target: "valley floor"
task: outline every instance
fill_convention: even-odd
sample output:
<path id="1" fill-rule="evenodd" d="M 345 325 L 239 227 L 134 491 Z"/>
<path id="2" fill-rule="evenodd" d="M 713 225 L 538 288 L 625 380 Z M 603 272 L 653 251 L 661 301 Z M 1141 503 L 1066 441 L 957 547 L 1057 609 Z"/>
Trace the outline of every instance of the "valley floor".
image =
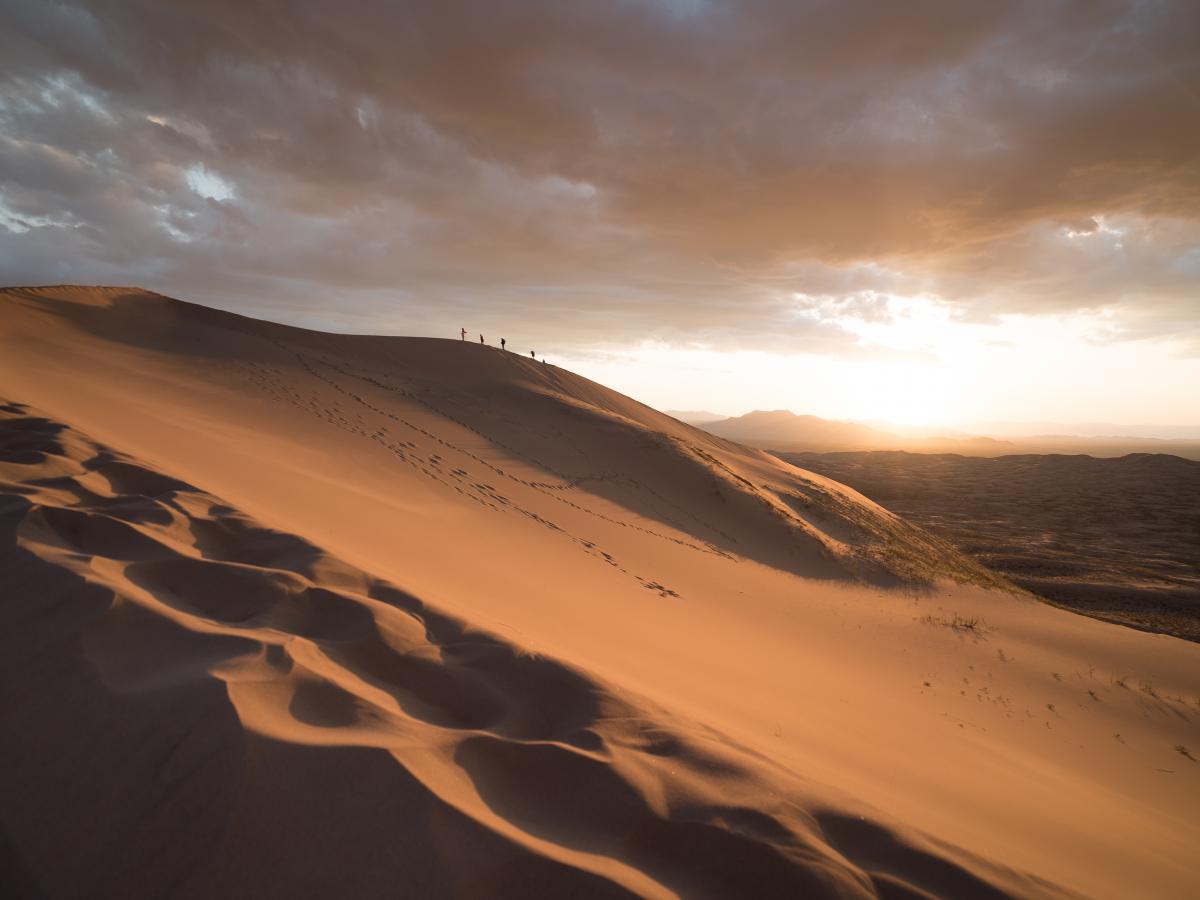
<path id="1" fill-rule="evenodd" d="M 1019 455 L 994 458 L 898 452 L 782 453 L 783 458 L 855 488 L 881 504 L 954 543 L 961 550 L 1030 592 L 1067 608 L 1116 622 L 1200 642 L 1200 462 L 1162 454 L 1136 454 L 1114 459 L 1077 455 Z"/>

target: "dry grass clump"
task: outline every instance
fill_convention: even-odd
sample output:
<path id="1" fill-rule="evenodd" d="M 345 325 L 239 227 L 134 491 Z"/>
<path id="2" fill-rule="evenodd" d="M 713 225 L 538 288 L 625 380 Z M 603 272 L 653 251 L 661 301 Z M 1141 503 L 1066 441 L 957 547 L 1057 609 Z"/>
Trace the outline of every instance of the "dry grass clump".
<path id="1" fill-rule="evenodd" d="M 989 629 L 983 617 L 973 616 L 964 616 L 954 613 L 951 617 L 929 615 L 921 616 L 916 620 L 923 624 L 945 626 L 957 631 L 982 634 Z"/>

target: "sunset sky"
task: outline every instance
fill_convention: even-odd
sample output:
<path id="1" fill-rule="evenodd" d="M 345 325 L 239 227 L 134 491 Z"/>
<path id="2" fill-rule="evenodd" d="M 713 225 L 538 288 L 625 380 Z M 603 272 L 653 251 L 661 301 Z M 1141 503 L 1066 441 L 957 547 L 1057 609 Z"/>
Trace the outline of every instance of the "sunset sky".
<path id="1" fill-rule="evenodd" d="M 128 284 L 279 321 L 339 331 L 457 336 L 459 328 L 539 354 L 660 407 L 737 414 L 755 408 L 961 427 L 1000 420 L 1200 425 L 1200 2 L 715 2 L 699 1 L 399 3 L 327 2 L 0 2 L 0 282 Z"/>

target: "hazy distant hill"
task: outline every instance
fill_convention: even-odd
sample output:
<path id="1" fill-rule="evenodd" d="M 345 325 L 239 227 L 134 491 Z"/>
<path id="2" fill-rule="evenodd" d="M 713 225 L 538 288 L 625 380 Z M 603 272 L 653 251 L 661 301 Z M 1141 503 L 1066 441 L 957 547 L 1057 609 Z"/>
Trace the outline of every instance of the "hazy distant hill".
<path id="1" fill-rule="evenodd" d="M 711 433 L 737 441 L 761 444 L 802 444 L 816 446 L 863 447 L 898 446 L 905 442 L 899 435 L 857 423 L 828 420 L 812 415 L 799 415 L 787 410 L 762 411 L 756 410 L 741 416 L 705 423 L 704 428 Z"/>
<path id="2" fill-rule="evenodd" d="M 830 420 L 811 415 L 799 415 L 786 410 L 763 411 L 759 410 L 737 417 L 712 420 L 697 418 L 707 413 L 672 413 L 675 417 L 696 425 L 713 434 L 765 449 L 792 452 L 812 451 L 903 450 L 930 453 L 956 453 L 972 456 L 988 457 L 1022 453 L 1086 454 L 1097 457 L 1118 457 L 1133 453 L 1164 453 L 1200 461 L 1200 441 L 1170 440 L 1136 437 L 1105 437 L 1078 435 L 983 436 L 950 429 L 902 427 L 890 430 L 884 422 L 861 423 Z"/>
<path id="3" fill-rule="evenodd" d="M 1148 424 L 1135 425 L 1101 422 L 1066 423 L 1042 420 L 1030 422 L 1011 422 L 977 423 L 972 426 L 978 431 L 1005 436 L 1023 436 L 1091 438 L 1112 441 L 1144 440 L 1174 442 L 1200 442 L 1200 425 L 1170 425 Z"/>
<path id="4" fill-rule="evenodd" d="M 991 438 L 950 431 L 941 432 L 928 429 L 908 429 L 893 431 L 862 423 L 831 420 L 811 415 L 799 415 L 787 410 L 763 411 L 759 410 L 737 417 L 695 424 L 716 435 L 767 449 L 788 450 L 814 450 L 901 449 L 949 451 L 978 455 L 989 455 L 1013 452 L 1012 444 Z"/>
<path id="5" fill-rule="evenodd" d="M 1119 457 L 1131 454 L 1165 454 L 1200 461 L 1200 440 L 1173 440 L 1139 437 L 1101 437 L 1070 435 L 1039 435 L 1011 438 L 1004 453 L 1083 454 L 1098 457 Z"/>

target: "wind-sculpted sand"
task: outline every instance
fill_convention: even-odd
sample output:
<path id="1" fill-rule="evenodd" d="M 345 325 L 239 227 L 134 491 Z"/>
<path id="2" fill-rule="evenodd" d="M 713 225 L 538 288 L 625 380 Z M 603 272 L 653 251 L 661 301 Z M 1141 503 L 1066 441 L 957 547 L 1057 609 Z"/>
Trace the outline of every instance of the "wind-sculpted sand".
<path id="1" fill-rule="evenodd" d="M 0 462 L 5 479 L 3 529 L 16 538 L 3 563 L 21 594 L 8 600 L 31 641 L 7 641 L 6 658 L 54 673 L 50 691 L 10 669 L 5 683 L 26 688 L 5 712 L 28 738 L 79 727 L 92 738 L 55 760 L 15 749 L 7 792 L 18 846 L 35 861 L 65 860 L 29 870 L 52 896 L 249 895 L 256 884 L 275 896 L 317 896 L 344 890 L 477 896 L 520 894 L 620 896 L 920 896 L 918 889 L 993 896 L 1030 892 L 1054 897 L 1051 888 L 816 800 L 800 780 L 706 728 L 678 719 L 564 664 L 523 650 L 335 559 L 298 536 L 265 528 L 221 500 L 104 448 L 62 424 L 10 402 L 0 406 Z M 55 844 L 39 846 L 38 834 L 21 827 L 45 800 L 50 783 L 69 784 L 80 764 L 115 788 L 100 806 L 63 794 L 60 805 L 82 804 L 56 822 Z M 344 784 L 375 778 L 374 791 L 343 794 Z M 308 794 L 332 792 L 333 816 Z"/>
<path id="2" fill-rule="evenodd" d="M 943 543 L 839 484 L 697 431 L 570 373 L 489 348 L 444 341 L 326 335 L 262 323 L 128 289 L 11 290 L 0 297 L 0 528 L 4 594 L 0 870 L 11 895 L 34 897 L 923 897 L 1192 896 L 1200 886 L 1193 859 L 1200 834 L 1200 660 L 1196 645 L 1094 621 L 1030 601 Z"/>

